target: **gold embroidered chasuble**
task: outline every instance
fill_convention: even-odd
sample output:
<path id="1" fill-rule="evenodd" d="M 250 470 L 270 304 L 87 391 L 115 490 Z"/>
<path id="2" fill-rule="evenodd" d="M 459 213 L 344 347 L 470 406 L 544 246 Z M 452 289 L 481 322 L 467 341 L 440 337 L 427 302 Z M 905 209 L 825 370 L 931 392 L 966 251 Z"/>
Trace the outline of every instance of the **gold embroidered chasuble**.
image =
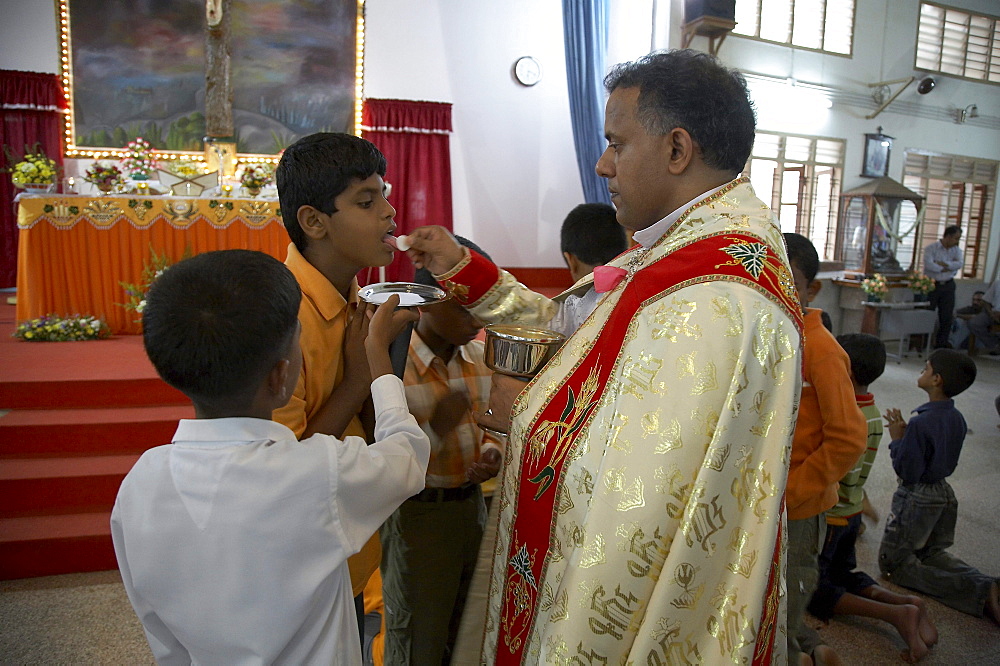
<path id="1" fill-rule="evenodd" d="M 688 209 L 651 249 L 637 248 L 611 262 L 629 271 L 516 401 L 498 496 L 500 514 L 482 656 L 483 663 L 783 663 L 785 658 L 783 496 L 801 381 L 797 303 L 779 229 L 769 209 L 757 199 L 746 179 L 739 179 Z M 482 319 L 545 326 L 559 305 L 528 290 L 503 270 L 485 274 L 464 262 L 439 280 Z"/>

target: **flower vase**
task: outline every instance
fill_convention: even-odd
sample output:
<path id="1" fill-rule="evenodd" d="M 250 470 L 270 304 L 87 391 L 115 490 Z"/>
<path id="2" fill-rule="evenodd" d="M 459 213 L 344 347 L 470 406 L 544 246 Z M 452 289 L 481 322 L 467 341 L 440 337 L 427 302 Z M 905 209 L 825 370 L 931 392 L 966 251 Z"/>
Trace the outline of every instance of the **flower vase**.
<path id="1" fill-rule="evenodd" d="M 927 302 L 929 299 L 929 294 L 917 293 L 915 291 L 913 298 L 913 302 Z"/>
<path id="2" fill-rule="evenodd" d="M 111 192 L 114 186 L 114 183 L 97 183 L 97 187 L 103 194 L 107 194 Z"/>
<path id="3" fill-rule="evenodd" d="M 882 302 L 882 298 L 878 295 L 874 294 L 866 294 L 866 302 L 877 303 Z"/>
<path id="4" fill-rule="evenodd" d="M 134 181 L 145 181 L 149 180 L 150 176 L 144 173 L 137 173 L 139 172 L 130 174 L 129 178 Z"/>
<path id="5" fill-rule="evenodd" d="M 259 195 L 261 191 L 261 187 L 250 187 L 248 185 L 245 189 L 247 193 L 250 197 L 255 197 Z"/>
<path id="6" fill-rule="evenodd" d="M 34 183 L 32 184 L 26 184 L 22 185 L 25 191 L 30 194 L 44 194 L 49 192 L 50 184 L 44 183 Z"/>

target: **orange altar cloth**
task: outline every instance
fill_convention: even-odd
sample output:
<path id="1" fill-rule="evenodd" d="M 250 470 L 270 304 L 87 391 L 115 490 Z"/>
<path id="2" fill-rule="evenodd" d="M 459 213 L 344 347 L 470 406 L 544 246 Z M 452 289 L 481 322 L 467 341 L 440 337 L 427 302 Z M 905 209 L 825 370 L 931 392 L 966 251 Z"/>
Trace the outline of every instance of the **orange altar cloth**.
<path id="1" fill-rule="evenodd" d="M 50 314 L 65 316 L 75 314 L 100 316 L 115 334 L 136 334 L 141 332 L 136 313 L 125 310 L 120 304 L 127 300 L 120 282 L 138 283 L 153 251 L 177 262 L 187 250 L 191 255 L 218 249 L 245 249 L 261 251 L 284 261 L 289 240 L 281 219 L 277 200 L 222 198 L 218 199 L 128 195 L 99 197 L 45 194 L 20 196 L 18 213 L 19 245 L 17 267 L 17 321 L 21 321 Z"/>

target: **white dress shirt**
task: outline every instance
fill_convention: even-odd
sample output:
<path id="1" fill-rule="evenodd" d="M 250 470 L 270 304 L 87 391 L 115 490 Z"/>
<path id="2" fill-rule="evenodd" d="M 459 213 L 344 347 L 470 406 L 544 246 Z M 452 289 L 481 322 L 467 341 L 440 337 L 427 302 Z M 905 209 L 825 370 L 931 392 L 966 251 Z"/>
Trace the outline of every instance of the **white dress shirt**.
<path id="1" fill-rule="evenodd" d="M 401 380 L 389 374 L 373 381 L 372 392 L 376 413 L 376 443 L 368 447 L 362 438 L 315 435 L 299 443 L 291 430 L 275 422 L 250 418 L 181 420 L 172 443 L 146 451 L 122 483 L 112 515 L 112 538 L 127 594 L 143 625 L 154 656 L 160 664 L 361 664 L 360 641 L 346 557 L 356 553 L 401 502 L 423 488 L 430 443 L 407 409 Z"/>
<path id="2" fill-rule="evenodd" d="M 559 304 L 559 308 L 552 320 L 548 323 L 548 328 L 568 336 L 578 329 L 595 309 L 603 295 L 598 293 L 592 288 L 581 294 L 576 294 L 565 297 Z M 730 183 L 727 183 L 699 195 L 647 228 L 634 232 L 633 237 L 636 243 L 647 249 L 653 246 L 683 213 L 694 204 L 711 195 Z"/>
<path id="3" fill-rule="evenodd" d="M 963 265 L 964 259 L 962 250 L 956 245 L 946 249 L 939 239 L 926 247 L 924 251 L 924 271 L 927 276 L 939 282 L 945 282 L 954 278 Z M 943 262 L 945 266 L 941 266 L 938 262 Z"/>

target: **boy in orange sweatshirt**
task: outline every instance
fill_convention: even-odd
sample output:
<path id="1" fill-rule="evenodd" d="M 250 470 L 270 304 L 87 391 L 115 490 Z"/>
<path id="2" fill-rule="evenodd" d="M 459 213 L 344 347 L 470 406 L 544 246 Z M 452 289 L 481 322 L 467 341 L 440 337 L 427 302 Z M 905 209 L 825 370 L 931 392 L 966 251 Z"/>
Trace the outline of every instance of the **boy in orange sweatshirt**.
<path id="1" fill-rule="evenodd" d="M 800 234 L 785 233 L 785 240 L 796 289 L 804 312 L 803 386 L 793 443 L 786 491 L 788 550 L 786 575 L 788 595 L 788 660 L 790 664 L 811 664 L 814 649 L 819 660 L 837 664 L 836 658 L 828 647 L 819 645 L 817 633 L 801 624 L 805 608 L 818 584 L 818 558 L 826 533 L 825 511 L 837 505 L 839 480 L 853 468 L 865 450 L 867 441 L 867 421 L 856 403 L 850 372 L 850 360 L 831 333 L 822 325 L 821 310 L 806 307 L 821 289 L 821 283 L 815 279 L 819 268 L 818 254 L 810 240 Z"/>

